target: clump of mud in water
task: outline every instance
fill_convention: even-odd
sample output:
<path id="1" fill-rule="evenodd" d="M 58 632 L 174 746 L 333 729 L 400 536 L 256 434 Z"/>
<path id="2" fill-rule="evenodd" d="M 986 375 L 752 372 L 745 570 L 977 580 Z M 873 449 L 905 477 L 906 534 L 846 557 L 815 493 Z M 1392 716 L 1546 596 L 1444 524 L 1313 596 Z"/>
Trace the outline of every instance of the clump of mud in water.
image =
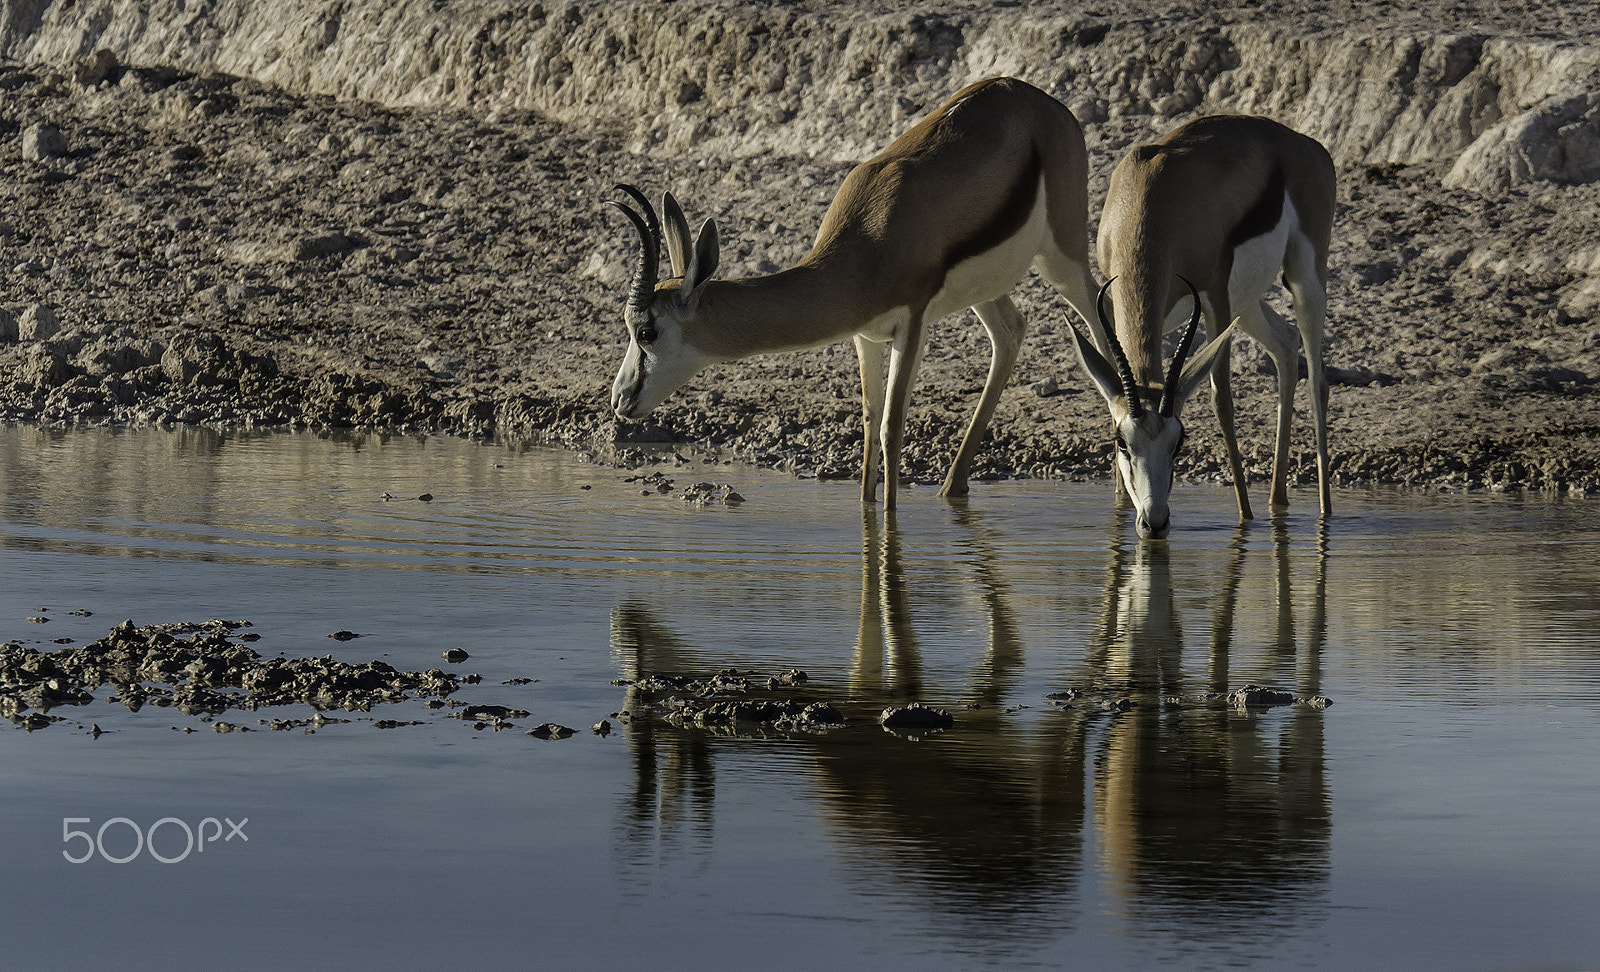
<path id="1" fill-rule="evenodd" d="M 806 673 L 790 669 L 768 676 L 727 668 L 707 677 L 655 673 L 635 680 L 620 680 L 613 684 L 627 685 L 639 698 L 626 715 L 619 713 L 618 717 L 628 722 L 636 715 L 649 715 L 676 727 L 706 729 L 725 734 L 748 734 L 766 727 L 779 732 L 822 732 L 843 727 L 847 722 L 836 707 L 826 701 L 785 698 L 749 698 L 750 693 L 775 693 L 807 683 Z"/>
<path id="2" fill-rule="evenodd" d="M 351 665 L 328 656 L 307 658 L 263 657 L 233 634 L 249 622 L 217 620 L 136 627 L 130 619 L 112 629 L 108 635 L 87 645 L 46 652 L 14 643 L 0 644 L 0 715 L 31 731 L 62 719 L 47 713 L 54 707 L 89 704 L 101 685 L 112 685 L 116 693 L 109 698 L 136 712 L 144 705 L 170 707 L 192 716 L 213 716 L 226 711 L 305 703 L 319 710 L 369 711 L 374 704 L 397 702 L 407 698 L 448 697 L 463 683 L 476 680 L 435 669 L 419 672 L 400 671 L 380 660 Z"/>

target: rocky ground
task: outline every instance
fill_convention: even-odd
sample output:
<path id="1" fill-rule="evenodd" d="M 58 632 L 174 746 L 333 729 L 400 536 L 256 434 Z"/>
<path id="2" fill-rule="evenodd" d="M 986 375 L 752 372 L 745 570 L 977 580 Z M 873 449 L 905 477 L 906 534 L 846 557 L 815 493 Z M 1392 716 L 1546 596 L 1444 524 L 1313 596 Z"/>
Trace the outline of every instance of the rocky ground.
<path id="1" fill-rule="evenodd" d="M 676 192 L 694 219 L 718 217 L 726 275 L 768 273 L 801 257 L 862 136 L 851 128 L 842 151 L 734 150 L 712 120 L 660 131 L 600 118 L 584 123 L 512 104 L 397 107 L 279 87 L 233 74 L 123 61 L 125 56 L 0 63 L 0 421 L 409 429 L 539 440 L 579 447 L 606 461 L 628 461 L 638 443 L 694 442 L 737 458 L 822 476 L 849 477 L 859 465 L 859 407 L 854 354 L 849 345 L 712 367 L 641 424 L 618 424 L 609 413 L 609 385 L 625 348 L 620 309 L 635 238 L 606 201 L 617 181 Z M 1563 168 L 1498 182 L 1461 176 L 1459 153 L 1399 163 L 1340 149 L 1340 204 L 1331 260 L 1332 451 L 1338 485 L 1600 490 L 1600 190 L 1569 150 Z M 979 461 L 979 477 L 1101 477 L 1110 471 L 1104 406 L 1077 372 L 1062 299 L 1032 279 L 1018 301 L 1034 327 Z M 1197 93 L 1142 82 L 1107 73 L 1095 98 L 1070 79 L 1054 89 L 1086 122 L 1096 208 L 1110 169 L 1127 149 L 1197 112 L 1255 105 L 1220 81 Z M 937 328 L 912 409 L 906 467 L 913 480 L 940 479 L 987 369 L 987 340 L 967 314 Z M 827 95 L 884 115 L 880 145 L 967 80 L 954 68 L 922 70 L 914 45 L 905 56 L 920 85 L 910 102 L 871 73 Z M 1494 4 L 1470 22 L 1482 59 L 1490 38 L 1600 35 L 1589 4 L 1556 4 L 1545 17 Z M 1244 445 L 1254 477 L 1266 475 L 1274 383 L 1265 356 L 1251 346 L 1234 352 Z M 1175 5 L 1138 18 L 1085 11 L 1074 44 L 1102 46 L 1151 25 L 1209 31 L 1228 16 Z M 1180 478 L 1220 480 L 1222 459 L 1206 401 L 1190 407 L 1193 448 Z M 1315 480 L 1303 401 L 1294 449 L 1299 483 Z M 1369 7 L 1404 31 L 1434 29 L 1407 8 Z M 679 85 L 670 96 L 690 111 L 712 92 Z M 811 3 L 789 13 L 824 19 L 833 7 Z"/>

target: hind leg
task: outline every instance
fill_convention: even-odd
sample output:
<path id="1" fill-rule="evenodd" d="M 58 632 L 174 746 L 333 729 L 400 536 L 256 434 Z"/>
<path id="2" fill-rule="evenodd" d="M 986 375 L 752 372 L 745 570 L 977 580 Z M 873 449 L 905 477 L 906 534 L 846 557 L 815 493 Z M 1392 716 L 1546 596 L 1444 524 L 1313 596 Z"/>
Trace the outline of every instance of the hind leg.
<path id="1" fill-rule="evenodd" d="M 1307 361 L 1313 411 L 1317 453 L 1320 511 L 1323 518 L 1331 515 L 1331 482 L 1328 451 L 1327 413 L 1329 390 L 1326 379 L 1324 357 L 1324 343 L 1327 302 L 1326 289 L 1316 268 L 1314 251 L 1308 242 L 1290 249 L 1286 262 L 1286 282 L 1293 298 L 1293 309 Z"/>
<path id="2" fill-rule="evenodd" d="M 900 466 L 905 428 L 913 386 L 920 367 L 925 341 L 921 308 L 916 308 L 903 331 L 897 335 L 890 348 L 882 426 L 884 491 L 883 498 L 884 511 L 888 512 L 896 509 Z"/>
<path id="3" fill-rule="evenodd" d="M 1064 254 L 1047 240 L 1034 262 L 1041 274 L 1063 297 L 1088 327 L 1088 332 L 1097 349 L 1104 355 L 1110 354 L 1094 316 L 1097 287 L 1085 260 L 1074 259 Z"/>
<path id="4" fill-rule="evenodd" d="M 881 455 L 880 436 L 883 420 L 886 385 L 884 367 L 884 346 L 857 336 L 854 340 L 861 372 L 863 415 L 863 455 L 861 485 L 861 500 L 863 504 L 872 504 L 875 500 Z"/>
<path id="5" fill-rule="evenodd" d="M 983 434 L 991 420 L 1017 359 L 1026 330 L 1026 322 L 1009 297 L 1002 297 L 972 307 L 989 335 L 993 351 L 989 373 L 976 410 L 962 440 L 939 495 L 948 497 L 968 495 L 971 467 L 980 446 Z"/>
<path id="6" fill-rule="evenodd" d="M 1287 324 L 1264 300 L 1258 299 L 1242 303 L 1237 323 L 1240 329 L 1261 343 L 1274 363 L 1277 372 L 1278 394 L 1278 415 L 1269 504 L 1273 512 L 1282 512 L 1288 504 L 1286 483 L 1293 412 L 1293 397 L 1298 378 L 1298 351 L 1295 333 Z"/>

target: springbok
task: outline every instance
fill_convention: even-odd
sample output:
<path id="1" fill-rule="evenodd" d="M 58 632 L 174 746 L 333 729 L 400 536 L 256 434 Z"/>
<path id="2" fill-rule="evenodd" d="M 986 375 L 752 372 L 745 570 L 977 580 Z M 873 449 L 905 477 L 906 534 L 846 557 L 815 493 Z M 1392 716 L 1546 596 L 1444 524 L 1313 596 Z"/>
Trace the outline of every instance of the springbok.
<path id="1" fill-rule="evenodd" d="M 931 323 L 970 305 L 988 333 L 994 353 L 977 408 L 939 494 L 964 496 L 974 456 L 1018 355 L 1026 324 L 1008 294 L 1033 264 L 1085 320 L 1095 287 L 1088 269 L 1087 158 L 1081 126 L 1057 99 L 1015 78 L 993 78 L 970 85 L 849 174 L 829 207 L 810 253 L 789 270 L 748 279 L 714 279 L 720 254 L 715 224 L 708 218 L 695 236 L 670 192 L 662 197 L 665 226 L 638 189 L 619 185 L 641 208 L 615 203 L 638 229 L 642 245 L 625 311 L 630 343 L 612 389 L 613 408 L 624 420 L 642 417 L 706 366 L 763 353 L 802 350 L 853 337 L 860 365 L 864 424 L 862 502 L 874 502 L 881 453 L 885 509 L 894 509 L 906 414 Z M 657 283 L 660 230 L 664 229 L 673 276 Z"/>
<path id="2" fill-rule="evenodd" d="M 1115 365 L 1074 327 L 1080 359 L 1109 406 L 1116 432 L 1118 473 L 1137 510 L 1136 529 L 1145 538 L 1164 538 L 1170 525 L 1169 500 L 1175 457 L 1184 439 L 1179 410 L 1207 373 L 1211 378 L 1215 408 L 1227 450 L 1241 522 L 1252 518 L 1234 426 L 1229 357 L 1233 325 L 1262 343 L 1278 370 L 1279 407 L 1270 503 L 1275 512 L 1287 507 L 1286 477 L 1294 392 L 1299 370 L 1295 332 L 1263 299 L 1280 274 L 1292 297 L 1294 314 L 1307 359 L 1314 416 L 1322 517 L 1331 515 L 1326 423 L 1327 391 L 1323 358 L 1327 257 L 1336 196 L 1335 167 L 1327 151 L 1316 141 L 1266 118 L 1212 115 L 1186 123 L 1154 143 L 1135 147 L 1112 173 L 1098 234 L 1098 264 L 1109 279 L 1096 303 L 1102 335 Z M 1157 386 L 1161 344 L 1168 318 L 1188 295 L 1194 308 L 1164 383 Z M 1185 360 L 1203 309 L 1212 341 Z M 1110 292 L 1114 324 L 1103 313 L 1106 291 Z"/>

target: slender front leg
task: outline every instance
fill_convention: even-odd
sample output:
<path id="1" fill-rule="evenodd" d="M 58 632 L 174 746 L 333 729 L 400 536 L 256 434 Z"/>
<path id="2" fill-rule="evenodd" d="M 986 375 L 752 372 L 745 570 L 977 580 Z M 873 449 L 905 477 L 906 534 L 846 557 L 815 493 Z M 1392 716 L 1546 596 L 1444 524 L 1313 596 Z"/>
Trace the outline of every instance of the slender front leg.
<path id="1" fill-rule="evenodd" d="M 861 500 L 863 504 L 872 504 L 875 500 L 880 458 L 880 431 L 883 422 L 885 393 L 884 350 L 882 345 L 856 335 L 854 341 L 860 366 L 863 408 L 863 455 L 861 485 Z"/>
<path id="2" fill-rule="evenodd" d="M 883 426 L 884 510 L 895 510 L 904 432 L 911 394 L 923 352 L 924 339 L 922 308 L 915 308 L 901 332 L 897 334 L 890 352 Z"/>
<path id="3" fill-rule="evenodd" d="M 982 437 L 991 419 L 1016 362 L 1027 327 L 1026 322 L 1009 297 L 1003 297 L 972 307 L 988 333 L 992 346 L 991 366 L 977 408 L 961 442 L 939 495 L 946 497 L 967 496 L 972 465 L 981 444 Z"/>

